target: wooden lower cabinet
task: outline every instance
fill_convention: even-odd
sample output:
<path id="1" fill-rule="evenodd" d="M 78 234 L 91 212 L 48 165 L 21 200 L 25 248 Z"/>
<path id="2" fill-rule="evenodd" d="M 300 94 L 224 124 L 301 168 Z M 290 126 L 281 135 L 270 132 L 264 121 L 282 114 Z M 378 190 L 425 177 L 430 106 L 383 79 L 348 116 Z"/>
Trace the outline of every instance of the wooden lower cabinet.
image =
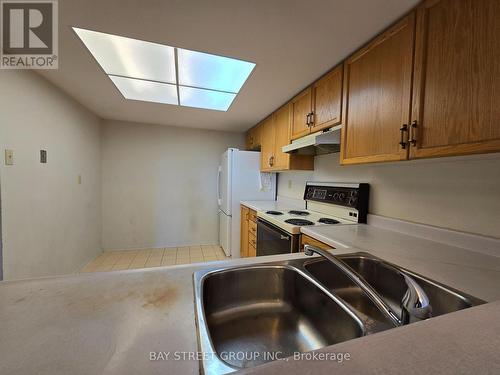
<path id="1" fill-rule="evenodd" d="M 249 208 L 243 205 L 241 205 L 240 214 L 240 219 L 241 223 L 240 230 L 240 257 L 244 258 L 248 256 L 248 239 L 249 241 L 248 234 L 248 224 Z"/>
<path id="2" fill-rule="evenodd" d="M 241 218 L 240 249 L 240 255 L 242 258 L 247 257 L 256 257 L 257 235 L 257 212 L 243 205 L 241 205 Z"/>
<path id="3" fill-rule="evenodd" d="M 325 250 L 333 249 L 334 247 L 331 246 L 317 240 L 309 236 L 302 234 L 301 237 L 300 248 L 300 252 L 304 252 L 304 246 L 307 245 L 311 245 L 319 248 Z"/>

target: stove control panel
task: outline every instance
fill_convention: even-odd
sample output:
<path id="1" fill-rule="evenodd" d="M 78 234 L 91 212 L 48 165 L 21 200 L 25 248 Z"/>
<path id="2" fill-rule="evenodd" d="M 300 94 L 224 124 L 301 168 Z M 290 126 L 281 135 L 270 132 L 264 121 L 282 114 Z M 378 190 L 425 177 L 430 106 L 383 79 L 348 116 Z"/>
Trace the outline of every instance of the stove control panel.
<path id="1" fill-rule="evenodd" d="M 330 204 L 342 206 L 358 210 L 360 217 L 366 218 L 368 208 L 369 190 L 369 184 L 364 183 L 356 184 L 341 184 L 337 185 L 331 184 L 321 184 L 307 183 L 305 188 L 304 199 L 307 201 L 313 201 Z"/>

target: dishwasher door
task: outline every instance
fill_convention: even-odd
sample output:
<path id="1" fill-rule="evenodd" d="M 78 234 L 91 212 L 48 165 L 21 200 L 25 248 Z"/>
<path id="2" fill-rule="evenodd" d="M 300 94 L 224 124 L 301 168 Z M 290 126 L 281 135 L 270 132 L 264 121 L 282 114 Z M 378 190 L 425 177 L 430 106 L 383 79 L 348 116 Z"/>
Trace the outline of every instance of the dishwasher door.
<path id="1" fill-rule="evenodd" d="M 259 256 L 283 254 L 297 252 L 299 248 L 299 235 L 293 235 L 258 217 L 257 226 L 257 242 L 256 255 Z"/>

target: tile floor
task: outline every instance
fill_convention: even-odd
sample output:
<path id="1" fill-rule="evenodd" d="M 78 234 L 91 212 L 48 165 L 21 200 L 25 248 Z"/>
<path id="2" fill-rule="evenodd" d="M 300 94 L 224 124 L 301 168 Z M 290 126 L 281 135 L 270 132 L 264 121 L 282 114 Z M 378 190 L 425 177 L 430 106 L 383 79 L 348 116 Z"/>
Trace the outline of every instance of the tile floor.
<path id="1" fill-rule="evenodd" d="M 228 259 L 220 246 L 199 246 L 150 249 L 136 250 L 106 251 L 92 261 L 83 268 L 81 272 L 97 272 L 117 270 L 134 269 L 183 264 L 205 262 Z"/>

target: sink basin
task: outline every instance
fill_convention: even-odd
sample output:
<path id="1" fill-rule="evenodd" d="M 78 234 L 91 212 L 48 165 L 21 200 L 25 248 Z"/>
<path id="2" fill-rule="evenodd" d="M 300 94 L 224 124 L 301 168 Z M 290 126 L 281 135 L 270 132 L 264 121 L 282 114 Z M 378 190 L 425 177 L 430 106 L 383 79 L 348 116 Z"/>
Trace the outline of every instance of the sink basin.
<path id="1" fill-rule="evenodd" d="M 221 373 L 258 365 L 273 360 L 290 356 L 297 352 L 303 352 L 312 350 L 365 335 L 363 323 L 340 301 L 300 270 L 285 265 L 283 266 L 257 266 L 231 269 L 195 274 L 195 285 L 200 285 L 197 298 L 197 317 L 199 326 L 200 340 L 203 352 L 213 352 L 217 357 L 205 362 L 205 372 Z"/>
<path id="2" fill-rule="evenodd" d="M 302 258 L 234 268 L 201 270 L 194 273 L 195 310 L 202 369 L 204 374 L 223 374 L 290 356 L 296 353 L 310 351 L 366 335 L 393 328 L 399 324 L 388 318 L 357 285 L 343 271 L 322 258 Z M 398 269 L 414 279 L 427 294 L 435 316 L 467 308 L 485 302 L 365 253 L 359 253 L 339 256 L 369 284 L 391 308 L 397 314 L 401 313 L 400 301 L 408 288 Z"/>
<path id="3" fill-rule="evenodd" d="M 386 266 L 384 261 L 370 256 L 357 256 L 341 256 L 340 258 L 369 283 L 399 316 L 401 312 L 401 301 L 408 288 L 402 276 L 390 267 Z M 397 267 L 410 276 L 422 287 L 429 298 L 432 308 L 433 316 L 437 316 L 467 308 L 484 302 L 473 297 L 444 286 L 425 278 L 410 271 Z M 344 284 L 335 281 L 335 266 L 324 260 L 318 260 L 305 265 L 306 270 L 308 271 L 324 285 L 358 309 L 361 290 L 356 285 L 346 288 Z M 363 305 L 359 309 L 364 310 Z M 348 282 L 352 284 L 348 278 Z"/>
<path id="4" fill-rule="evenodd" d="M 381 312 L 364 291 L 339 269 L 327 261 L 319 260 L 314 260 L 305 263 L 305 269 L 322 284 L 351 306 L 358 314 L 366 326 L 369 326 L 370 330 L 376 332 L 394 327 L 394 323 Z"/>

